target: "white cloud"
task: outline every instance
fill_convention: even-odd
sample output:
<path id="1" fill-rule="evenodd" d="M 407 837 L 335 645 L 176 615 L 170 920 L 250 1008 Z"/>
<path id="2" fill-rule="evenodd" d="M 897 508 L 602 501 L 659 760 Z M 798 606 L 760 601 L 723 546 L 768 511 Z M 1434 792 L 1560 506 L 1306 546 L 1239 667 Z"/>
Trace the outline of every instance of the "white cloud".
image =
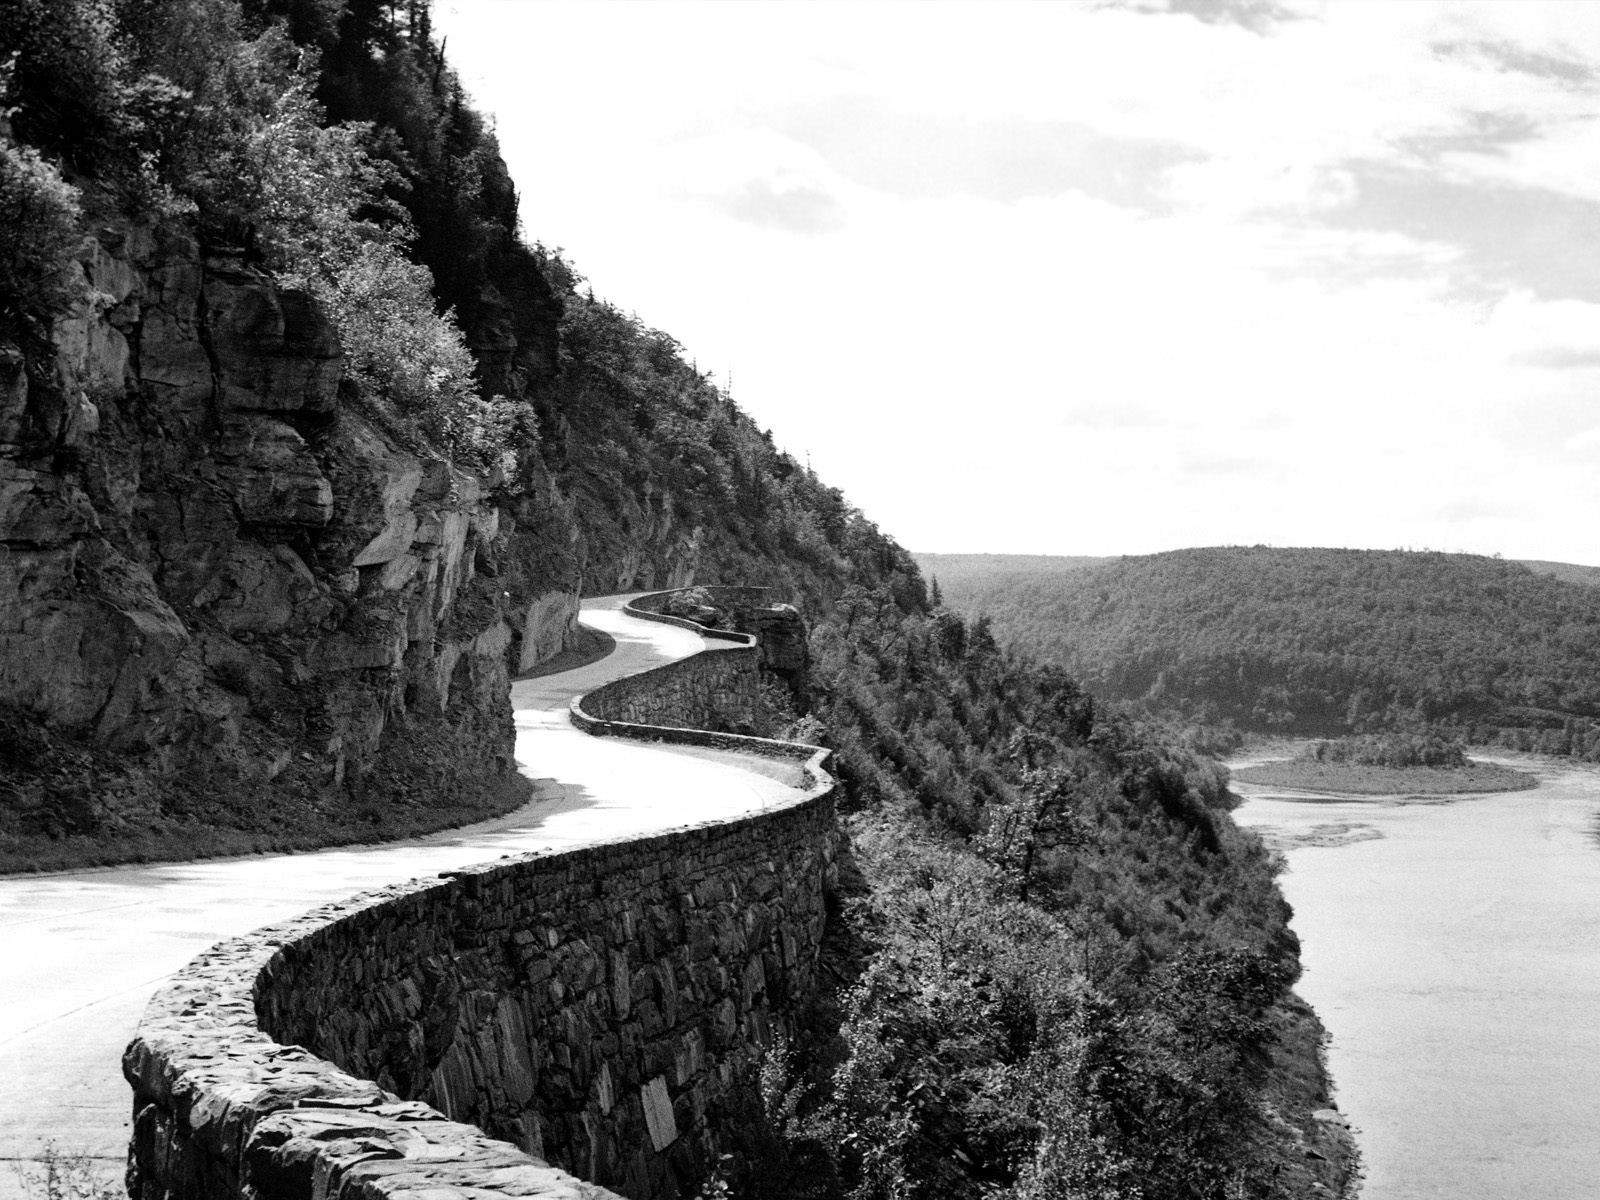
<path id="1" fill-rule="evenodd" d="M 1600 306 L 1542 299 L 1532 285 L 1497 294 L 1450 228 L 1429 237 L 1424 189 L 1416 221 L 1396 227 L 1331 226 L 1329 215 L 1361 211 L 1363 176 L 1351 163 L 1400 163 L 1461 188 L 1490 181 L 1594 195 L 1593 92 L 1566 74 L 1513 69 L 1479 43 L 1575 62 L 1600 44 L 1600 5 L 1582 9 L 1593 39 L 1536 5 L 1336 4 L 1264 36 L 1240 27 L 1073 5 L 920 5 L 914 22 L 896 5 L 488 5 L 446 1 L 439 16 L 469 83 L 496 112 L 531 236 L 568 247 L 600 292 L 678 337 L 705 367 L 734 373 L 739 403 L 908 546 L 1108 554 L 1207 542 L 1456 546 L 1526 556 L 1600 559 L 1570 515 L 1594 509 L 1588 353 L 1600 350 Z M 1103 140 L 1077 140 L 1095 177 L 1122 139 L 1188 149 L 1132 181 L 1172 207 L 1133 203 L 1106 186 L 1006 189 L 896 190 L 868 185 L 789 130 L 834 112 L 881 121 L 920 115 L 918 154 L 937 154 L 939 122 L 971 123 L 1004 138 L 1010 122 L 1066 122 Z M 1472 115 L 1524 114 L 1535 132 L 1524 141 L 1461 140 L 1508 127 Z"/>

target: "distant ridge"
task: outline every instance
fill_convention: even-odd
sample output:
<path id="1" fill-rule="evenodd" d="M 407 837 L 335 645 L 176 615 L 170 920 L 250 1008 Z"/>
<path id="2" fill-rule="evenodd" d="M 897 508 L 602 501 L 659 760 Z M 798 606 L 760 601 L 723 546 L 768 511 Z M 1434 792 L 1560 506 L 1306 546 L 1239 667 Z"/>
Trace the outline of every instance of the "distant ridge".
<path id="1" fill-rule="evenodd" d="M 973 553 L 965 554 L 912 552 L 912 556 L 925 576 L 939 578 L 942 588 L 949 582 L 964 586 L 968 583 L 1004 576 L 1058 573 L 1103 565 L 1117 560 L 1117 556 L 1071 556 Z"/>
<path id="2" fill-rule="evenodd" d="M 1256 547 L 1194 549 L 1106 560 L 1010 556 L 949 556 L 955 569 L 940 565 L 943 556 L 916 555 L 924 570 L 938 577 L 945 604 L 967 615 L 988 615 L 995 635 L 1067 667 L 1103 698 L 1126 701 L 1204 721 L 1229 721 L 1244 729 L 1318 735 L 1422 726 L 1528 750 L 1600 758 L 1600 567 L 1435 552 Z"/>
<path id="3" fill-rule="evenodd" d="M 924 574 L 942 573 L 952 578 L 1027 572 L 1054 573 L 1104 565 L 1121 559 L 1152 556 L 1071 556 L 1034 554 L 913 552 L 912 556 Z M 1600 567 L 1548 560 L 1512 559 L 1517 563 L 1537 573 L 1588 586 L 1600 586 Z"/>
<path id="4" fill-rule="evenodd" d="M 1589 586 L 1600 586 L 1600 567 L 1543 560 L 1513 560 L 1537 573 L 1551 576 L 1564 581 Z"/>

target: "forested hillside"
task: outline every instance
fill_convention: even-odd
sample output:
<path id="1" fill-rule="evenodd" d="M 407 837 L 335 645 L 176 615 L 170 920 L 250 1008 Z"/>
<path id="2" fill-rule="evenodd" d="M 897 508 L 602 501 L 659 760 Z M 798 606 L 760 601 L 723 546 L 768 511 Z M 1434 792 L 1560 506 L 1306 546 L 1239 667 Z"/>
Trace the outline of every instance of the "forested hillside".
<path id="1" fill-rule="evenodd" d="M 1105 564 L 1116 560 L 1110 557 L 989 554 L 914 553 L 914 557 L 925 578 L 940 585 L 941 595 L 963 610 L 981 611 L 981 605 L 973 602 L 995 583 L 1014 584 L 1025 579 L 1042 582 L 1062 573 Z"/>
<path id="2" fill-rule="evenodd" d="M 1231 822 L 1222 773 L 1094 702 L 1068 673 L 999 648 L 984 621 L 964 621 L 932 603 L 911 557 L 756 427 L 671 339 L 590 293 L 574 265 L 518 236 L 515 192 L 488 131 L 430 36 L 427 4 L 329 0 L 0 0 L 0 234 L 0 850 L 12 869 L 397 836 L 516 804 L 507 679 L 562 648 L 576 595 L 695 582 L 772 584 L 814 618 L 813 713 L 773 711 L 776 723 L 836 747 L 855 848 L 848 899 L 829 925 L 837 994 L 824 999 L 805 1043 L 776 1049 L 756 1090 L 769 1137 L 731 1150 L 725 1186 L 737 1197 L 1289 1197 L 1344 1182 L 1345 1158 L 1311 1111 L 1326 1104 L 1313 1019 L 1289 997 L 1298 958 L 1268 854 Z"/>
<path id="3" fill-rule="evenodd" d="M 768 1141 L 745 1149 L 729 1175 L 735 1197 L 809 1197 L 1203 1198 L 1341 1195 L 1353 1167 L 1338 1130 L 1310 1116 L 1329 1102 L 1318 1059 L 1320 1025 L 1288 991 L 1300 970 L 1287 907 L 1272 881 L 1275 865 L 1256 837 L 1233 824 L 1225 771 L 1094 700 L 1064 671 L 999 648 L 982 621 L 897 604 L 887 589 L 849 588 L 812 639 L 819 725 L 847 791 L 855 882 L 850 921 L 835 930 L 838 1001 L 819 1017 L 820 1034 L 769 1064 L 759 1096 L 770 1122 Z"/>
<path id="4" fill-rule="evenodd" d="M 1600 590 L 1567 577 L 1494 558 L 1426 552 L 1256 548 L 1196 549 L 1120 560 L 1088 570 L 1052 573 L 995 573 L 966 587 L 944 586 L 949 604 L 989 616 L 1001 641 L 1025 640 L 1102 696 L 1178 711 L 1202 722 L 1230 721 L 1249 730 L 1324 734 L 1432 726 L 1476 741 L 1594 758 L 1600 744 Z"/>

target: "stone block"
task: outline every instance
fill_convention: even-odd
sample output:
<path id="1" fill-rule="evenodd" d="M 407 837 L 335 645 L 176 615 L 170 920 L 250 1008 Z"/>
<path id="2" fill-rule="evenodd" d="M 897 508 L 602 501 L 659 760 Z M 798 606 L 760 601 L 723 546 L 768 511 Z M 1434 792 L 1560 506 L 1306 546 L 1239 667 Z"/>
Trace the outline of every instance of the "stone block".
<path id="1" fill-rule="evenodd" d="M 218 464 L 212 469 L 216 479 L 232 499 L 241 522 L 248 525 L 299 525 L 319 528 L 329 523 L 333 513 L 333 488 L 303 438 L 291 426 L 270 416 L 250 415 L 225 419 L 217 452 Z"/>
<path id="2" fill-rule="evenodd" d="M 616 1018 L 621 1019 L 627 1018 L 631 1010 L 632 990 L 632 974 L 626 955 L 611 950 L 608 955 L 613 1011 Z"/>
<path id="3" fill-rule="evenodd" d="M 656 1151 L 663 1151 L 678 1139 L 678 1126 L 665 1076 L 656 1076 L 641 1088 L 640 1097 L 651 1142 Z"/>
<path id="4" fill-rule="evenodd" d="M 335 330 L 306 294 L 276 288 L 258 272 L 221 260 L 208 263 L 201 299 L 218 375 L 220 405 L 227 411 L 289 411 L 330 412 L 334 409 L 343 363 Z"/>

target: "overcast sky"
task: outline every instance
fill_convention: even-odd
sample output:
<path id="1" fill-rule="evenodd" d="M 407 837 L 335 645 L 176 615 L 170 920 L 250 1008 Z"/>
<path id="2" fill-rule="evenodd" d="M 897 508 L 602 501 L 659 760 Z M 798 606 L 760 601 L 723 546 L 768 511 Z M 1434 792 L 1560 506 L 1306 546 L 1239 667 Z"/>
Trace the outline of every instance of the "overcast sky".
<path id="1" fill-rule="evenodd" d="M 915 550 L 1115 555 L 1215 543 L 1428 548 L 1600 563 L 1600 3 L 1237 2 L 1166 3 L 526 3 L 515 0 L 436 0 L 436 30 L 480 107 L 494 115 L 503 152 L 520 187 L 525 237 L 563 248 L 599 294 L 676 337 L 760 424 L 906 546 Z"/>

